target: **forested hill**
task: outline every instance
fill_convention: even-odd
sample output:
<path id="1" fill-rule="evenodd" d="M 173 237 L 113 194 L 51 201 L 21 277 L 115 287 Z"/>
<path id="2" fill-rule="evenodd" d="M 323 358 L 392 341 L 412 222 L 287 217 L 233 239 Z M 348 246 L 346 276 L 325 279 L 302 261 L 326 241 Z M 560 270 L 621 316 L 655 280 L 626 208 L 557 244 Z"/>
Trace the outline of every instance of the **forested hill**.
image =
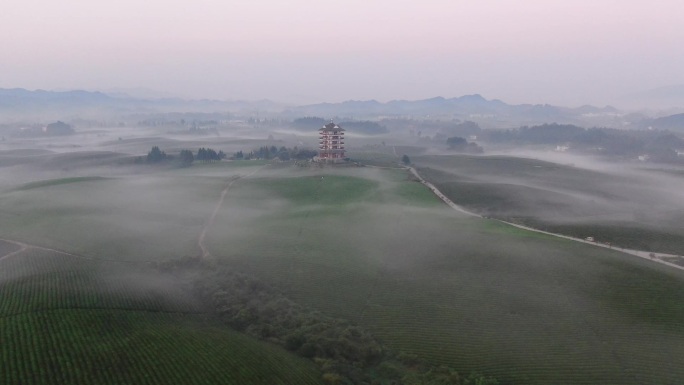
<path id="1" fill-rule="evenodd" d="M 678 114 L 666 116 L 644 122 L 644 126 L 645 125 L 654 129 L 658 129 L 669 130 L 684 133 L 684 113 Z"/>

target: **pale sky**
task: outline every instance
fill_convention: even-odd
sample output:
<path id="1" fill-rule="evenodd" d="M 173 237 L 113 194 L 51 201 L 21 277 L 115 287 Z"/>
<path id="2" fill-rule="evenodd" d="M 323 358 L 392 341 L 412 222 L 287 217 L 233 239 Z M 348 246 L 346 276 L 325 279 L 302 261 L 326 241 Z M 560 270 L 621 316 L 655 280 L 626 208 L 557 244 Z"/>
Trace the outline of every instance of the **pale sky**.
<path id="1" fill-rule="evenodd" d="M 545 103 L 573 106 L 589 103 L 601 105 L 614 102 L 617 96 L 667 85 L 684 84 L 684 1 L 680 0 L 421 0 L 355 0 L 337 1 L 315 0 L 192 0 L 134 0 L 4 0 L 0 12 L 0 88 L 55 89 L 88 89 L 145 88 L 186 98 L 261 99 L 298 103 L 327 101 L 413 99 L 479 93 L 489 99 L 501 99 L 510 103 Z"/>

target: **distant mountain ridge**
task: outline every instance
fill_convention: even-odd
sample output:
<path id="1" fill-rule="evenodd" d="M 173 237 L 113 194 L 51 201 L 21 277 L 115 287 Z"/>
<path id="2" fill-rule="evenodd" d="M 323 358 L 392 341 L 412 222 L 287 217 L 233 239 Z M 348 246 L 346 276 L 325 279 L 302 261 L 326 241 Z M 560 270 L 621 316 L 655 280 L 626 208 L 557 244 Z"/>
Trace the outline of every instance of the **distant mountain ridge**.
<path id="1" fill-rule="evenodd" d="M 644 125 L 654 129 L 667 130 L 677 132 L 684 133 L 684 113 L 679 114 L 671 115 L 645 121 Z"/>
<path id="2" fill-rule="evenodd" d="M 100 92 L 93 92 L 80 90 L 66 91 L 62 92 L 39 90 L 32 91 L 20 88 L 8 89 L 4 89 L 0 88 L 0 108 L 5 108 L 10 106 L 17 107 L 22 107 L 27 104 L 50 103 L 80 103 L 93 104 L 110 102 L 113 98 Z"/>
<path id="3" fill-rule="evenodd" d="M 5 116 L 42 116 L 54 120 L 68 118 L 72 116 L 121 116 L 154 113 L 183 112 L 216 112 L 241 114 L 246 117 L 261 114 L 293 119 L 305 116 L 317 116 L 329 118 L 362 119 L 376 119 L 382 117 L 400 117 L 486 121 L 492 126 L 505 123 L 524 124 L 535 124 L 547 122 L 582 124 L 589 119 L 614 115 L 619 112 L 613 107 L 600 108 L 591 106 L 573 108 L 559 107 L 546 104 L 529 104 L 511 105 L 497 99 L 487 99 L 478 94 L 450 98 L 438 97 L 419 100 L 392 100 L 384 103 L 376 100 L 352 100 L 336 103 L 322 103 L 291 107 L 268 100 L 254 101 L 188 100 L 177 98 L 144 99 L 118 94 L 114 96 L 98 91 L 59 91 L 15 89 L 0 89 L 0 112 Z"/>
<path id="4" fill-rule="evenodd" d="M 8 89 L 0 89 L 0 114 L 6 117 L 15 117 L 38 116 L 53 120 L 67 118 L 71 116 L 87 117 L 116 116 L 145 113 L 189 111 L 196 112 L 233 112 L 258 110 L 265 111 L 282 111 L 283 105 L 268 100 L 254 101 L 226 101 L 205 99 L 199 100 L 187 100 L 179 98 L 146 99 L 131 97 L 123 94 L 109 95 L 103 92 L 78 90 L 64 91 L 28 90 L 20 88 Z"/>
<path id="5" fill-rule="evenodd" d="M 576 108 L 568 108 L 549 105 L 531 104 L 511 105 L 497 99 L 489 100 L 478 94 L 450 98 L 438 97 L 420 100 L 394 100 L 382 103 L 375 100 L 357 101 L 347 101 L 339 103 L 322 103 L 291 108 L 284 113 L 290 116 L 313 116 L 367 118 L 380 116 L 397 117 L 408 116 L 416 118 L 423 118 L 474 120 L 509 121 L 534 124 L 540 122 L 550 122 L 579 123 L 593 117 L 615 115 L 620 112 L 613 107 L 609 106 L 601 108 L 587 105 Z"/>

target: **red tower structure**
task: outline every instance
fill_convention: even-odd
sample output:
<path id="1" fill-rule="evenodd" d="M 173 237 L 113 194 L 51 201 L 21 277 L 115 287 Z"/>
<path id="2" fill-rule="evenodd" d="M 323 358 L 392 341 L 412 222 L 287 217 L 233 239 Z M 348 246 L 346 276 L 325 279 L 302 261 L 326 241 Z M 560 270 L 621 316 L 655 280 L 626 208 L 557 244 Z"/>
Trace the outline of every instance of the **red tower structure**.
<path id="1" fill-rule="evenodd" d="M 339 162 L 345 159 L 344 134 L 344 129 L 331 121 L 331 122 L 319 129 L 319 145 L 320 143 L 318 159 L 322 161 Z"/>

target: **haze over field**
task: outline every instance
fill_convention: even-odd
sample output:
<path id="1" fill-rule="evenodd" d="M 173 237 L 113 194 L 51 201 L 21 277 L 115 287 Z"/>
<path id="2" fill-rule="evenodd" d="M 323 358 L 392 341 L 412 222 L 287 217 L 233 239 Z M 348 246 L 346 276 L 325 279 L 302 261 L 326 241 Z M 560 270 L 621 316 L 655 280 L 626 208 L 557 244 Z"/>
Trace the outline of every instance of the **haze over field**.
<path id="1" fill-rule="evenodd" d="M 315 1 L 233 0 L 162 1 L 5 0 L 0 13 L 0 384 L 45 385 L 137 384 L 458 385 L 684 385 L 684 103 L 684 6 L 681 0 L 535 0 Z"/>
<path id="2" fill-rule="evenodd" d="M 574 106 L 590 103 L 598 105 L 643 106 L 647 97 L 650 105 L 660 107 L 680 106 L 683 99 L 684 31 L 679 25 L 684 17 L 684 4 L 678 0 L 592 1 L 529 0 L 521 1 L 372 1 L 318 2 L 306 0 L 279 1 L 150 1 L 143 4 L 132 0 L 88 2 L 80 1 L 7 0 L 0 15 L 0 49 L 3 53 L 0 84 L 2 88 L 121 90 L 145 96 L 176 96 L 189 98 L 254 99 L 268 98 L 289 103 L 336 102 L 349 99 L 418 99 L 441 95 L 447 97 L 476 93 L 514 103 L 546 103 Z"/>

